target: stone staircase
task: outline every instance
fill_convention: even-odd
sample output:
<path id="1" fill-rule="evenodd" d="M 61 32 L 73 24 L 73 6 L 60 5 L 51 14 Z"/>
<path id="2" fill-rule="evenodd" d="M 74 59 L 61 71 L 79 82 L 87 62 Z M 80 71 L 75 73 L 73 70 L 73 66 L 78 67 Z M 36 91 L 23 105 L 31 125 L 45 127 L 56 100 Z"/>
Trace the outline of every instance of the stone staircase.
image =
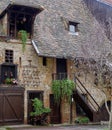
<path id="1" fill-rule="evenodd" d="M 105 98 L 104 94 L 100 89 L 93 87 L 85 87 L 77 77 L 75 77 L 75 80 L 74 80 L 76 84 L 76 90 L 74 94 L 74 99 L 80 106 L 84 111 L 91 121 L 96 122 L 104 121 L 108 121 L 109 119 L 109 115 L 104 104 L 103 105 Z M 87 95 L 87 99 L 85 100 L 83 97 L 83 95 Z"/>

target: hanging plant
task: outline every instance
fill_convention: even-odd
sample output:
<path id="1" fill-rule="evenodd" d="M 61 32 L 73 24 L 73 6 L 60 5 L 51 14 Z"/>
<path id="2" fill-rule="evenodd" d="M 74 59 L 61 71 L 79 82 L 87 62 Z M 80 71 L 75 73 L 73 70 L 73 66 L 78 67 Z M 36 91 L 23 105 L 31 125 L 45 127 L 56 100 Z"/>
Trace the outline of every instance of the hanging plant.
<path id="1" fill-rule="evenodd" d="M 18 37 L 22 42 L 22 50 L 24 53 L 25 50 L 26 42 L 28 38 L 28 33 L 24 30 L 20 30 L 18 33 Z"/>
<path id="2" fill-rule="evenodd" d="M 60 103 L 61 97 L 61 84 L 60 80 L 53 80 L 52 83 L 52 91 L 54 95 L 54 100 L 55 98 L 56 103 Z"/>
<path id="3" fill-rule="evenodd" d="M 74 81 L 73 81 L 69 79 L 66 79 L 62 80 L 53 80 L 52 85 L 52 91 L 54 95 L 54 98 L 57 104 L 58 103 L 59 104 L 61 100 L 61 99 L 65 99 L 66 97 L 66 99 L 70 104 L 71 100 L 71 97 L 75 88 L 75 84 Z"/>
<path id="4" fill-rule="evenodd" d="M 62 80 L 61 83 L 61 89 L 62 97 L 67 99 L 68 102 L 71 102 L 71 97 L 73 93 L 74 87 L 75 89 L 75 85 L 74 81 L 67 79 L 66 80 Z"/>

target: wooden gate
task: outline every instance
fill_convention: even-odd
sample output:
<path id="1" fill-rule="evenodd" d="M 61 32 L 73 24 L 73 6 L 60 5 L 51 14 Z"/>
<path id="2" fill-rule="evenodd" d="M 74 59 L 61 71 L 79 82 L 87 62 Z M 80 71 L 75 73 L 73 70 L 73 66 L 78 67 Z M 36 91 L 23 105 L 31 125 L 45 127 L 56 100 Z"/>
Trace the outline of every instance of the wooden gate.
<path id="1" fill-rule="evenodd" d="M 1 88 L 0 89 L 0 125 L 13 124 L 21 124 L 23 123 L 24 115 L 24 89 L 20 87 L 3 87 Z"/>

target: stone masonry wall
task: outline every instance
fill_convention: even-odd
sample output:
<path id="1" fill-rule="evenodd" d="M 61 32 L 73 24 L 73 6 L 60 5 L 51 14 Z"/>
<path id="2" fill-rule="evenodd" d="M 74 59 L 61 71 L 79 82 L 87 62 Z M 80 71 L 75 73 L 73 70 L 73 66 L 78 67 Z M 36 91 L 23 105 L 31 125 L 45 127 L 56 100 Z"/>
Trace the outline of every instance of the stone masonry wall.
<path id="1" fill-rule="evenodd" d="M 30 42 L 27 43 L 24 53 L 22 51 L 22 44 L 20 43 L 21 42 L 16 40 L 12 40 L 8 42 L 0 42 L 0 63 L 1 64 L 5 62 L 5 51 L 6 49 L 10 49 L 14 51 L 14 64 L 17 64 L 18 78 L 19 84 L 23 86 L 25 88 L 25 92 L 24 97 L 25 95 L 24 102 L 24 122 L 27 123 L 27 108 L 28 104 L 27 91 L 29 90 L 44 91 L 43 95 L 44 99 L 44 105 L 47 107 L 49 107 L 49 94 L 51 94 L 51 90 L 50 86 L 52 79 L 52 73 L 55 73 L 56 71 L 56 66 L 55 59 L 53 58 L 47 58 L 47 66 L 43 66 L 42 63 L 42 57 L 40 57 L 39 58 Z M 62 113 L 62 122 L 69 122 L 70 120 L 70 111 L 68 106 L 66 102 L 63 102 Z M 71 73 L 73 64 L 70 60 L 67 63 L 68 73 Z M 73 114 L 73 118 L 75 118 L 76 114 L 74 110 L 75 110 L 75 106 L 74 105 Z M 63 112 L 63 107 L 64 109 L 66 106 L 66 108 Z M 20 60 L 21 58 L 21 62 Z"/>
<path id="2" fill-rule="evenodd" d="M 33 47 L 30 43 L 27 43 L 26 49 L 24 53 L 22 51 L 22 47 L 21 43 L 14 40 L 10 41 L 12 42 L 8 42 L 6 43 L 4 42 L 0 42 L 0 64 L 4 63 L 5 61 L 5 51 L 6 49 L 10 49 L 14 51 L 14 64 L 17 64 L 18 78 L 19 84 L 25 87 L 25 96 L 24 103 L 25 111 L 24 109 L 25 115 L 24 113 L 25 118 L 25 122 L 27 122 L 27 105 L 28 107 L 27 100 L 27 90 L 39 90 L 44 91 L 44 96 L 43 94 L 44 100 L 44 105 L 48 107 L 49 107 L 49 94 L 51 93 L 50 86 L 49 88 L 51 81 L 52 77 L 53 65 L 53 59 L 47 58 L 47 66 L 43 66 L 42 63 L 42 57 L 38 57 Z M 19 58 L 20 59 L 21 57 L 21 62 L 20 62 Z M 28 61 L 30 60 L 31 62 Z"/>
<path id="3" fill-rule="evenodd" d="M 88 57 L 97 58 L 101 55 L 105 47 L 105 52 L 108 52 L 110 48 L 111 50 L 111 45 L 97 20 L 93 17 L 84 3 L 83 0 L 43 0 L 45 1 L 39 0 L 15 0 L 15 2 L 24 3 L 31 3 L 35 5 L 40 5 L 44 7 L 43 11 L 37 15 L 35 22 L 34 31 L 34 37 L 38 42 L 44 49 L 38 48 L 40 49 L 40 53 L 44 54 L 46 56 L 50 56 L 50 54 L 55 55 L 53 50 L 54 46 L 58 46 L 59 49 L 54 49 L 60 54 L 55 56 L 59 57 L 61 53 L 62 55 L 68 55 L 74 58 L 77 57 Z M 49 95 L 51 92 L 50 88 L 50 84 L 52 79 L 51 74 L 55 71 L 54 68 L 55 67 L 54 60 L 53 58 L 47 58 L 47 66 L 43 66 L 42 63 L 42 57 L 38 57 L 34 49 L 30 43 L 28 44 L 24 53 L 22 52 L 22 48 L 21 44 L 16 41 L 13 40 L 9 42 L 0 42 L 0 63 L 4 62 L 5 53 L 5 49 L 10 49 L 14 50 L 14 64 L 18 64 L 18 78 L 25 88 L 25 100 L 24 98 L 25 104 L 24 102 L 25 110 L 25 122 L 27 119 L 27 90 L 43 90 L 44 92 L 44 102 L 45 106 L 49 106 Z M 62 20 L 62 17 L 66 18 L 68 21 L 72 21 L 80 23 L 79 24 L 79 35 L 77 36 L 71 35 L 68 30 L 66 30 Z M 66 123 L 69 119 L 68 118 L 69 113 L 68 115 L 69 108 L 64 109 L 66 110 L 61 114 L 63 115 L 62 122 L 66 121 Z M 0 8 L 1 10 L 6 7 L 6 6 L 9 2 L 9 0 L 4 0 L 0 2 Z M 63 51 L 62 49 L 65 44 L 67 49 Z M 73 68 L 72 67 L 72 65 L 68 66 L 69 67 Z M 71 68 L 71 72 L 75 72 L 72 70 Z M 70 72 L 70 68 L 68 71 Z M 66 107 L 66 104 L 64 104 L 65 106 Z M 67 116 L 66 115 L 67 112 Z"/>

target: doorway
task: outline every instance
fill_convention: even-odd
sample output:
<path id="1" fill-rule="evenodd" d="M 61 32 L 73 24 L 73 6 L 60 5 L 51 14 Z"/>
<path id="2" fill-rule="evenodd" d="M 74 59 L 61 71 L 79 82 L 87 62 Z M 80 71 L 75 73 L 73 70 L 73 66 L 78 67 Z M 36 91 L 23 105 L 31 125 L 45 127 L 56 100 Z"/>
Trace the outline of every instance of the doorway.
<path id="1" fill-rule="evenodd" d="M 56 66 L 57 78 L 60 80 L 68 78 L 67 77 L 67 63 L 66 59 L 57 59 L 56 62 Z"/>
<path id="2" fill-rule="evenodd" d="M 53 94 L 50 94 L 50 106 L 51 110 L 50 117 L 50 123 L 53 124 L 60 124 L 61 123 L 61 119 L 60 106 L 59 104 L 55 103 L 54 96 Z"/>
<path id="3" fill-rule="evenodd" d="M 28 93 L 28 124 L 30 124 L 30 112 L 33 111 L 32 100 L 32 99 L 37 98 L 42 101 L 43 101 L 43 91 L 28 91 L 27 95 Z"/>

